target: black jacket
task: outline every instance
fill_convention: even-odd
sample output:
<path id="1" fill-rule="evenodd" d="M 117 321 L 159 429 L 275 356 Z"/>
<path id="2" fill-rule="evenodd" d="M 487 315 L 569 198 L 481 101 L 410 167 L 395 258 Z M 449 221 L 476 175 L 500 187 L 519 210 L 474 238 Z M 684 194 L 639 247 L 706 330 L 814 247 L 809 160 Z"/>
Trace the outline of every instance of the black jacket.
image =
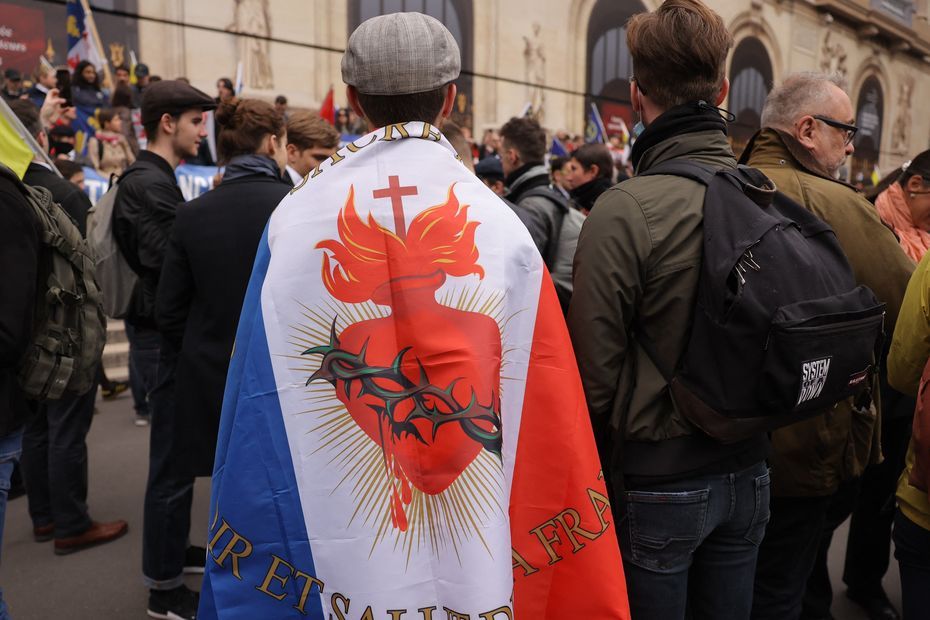
<path id="1" fill-rule="evenodd" d="M 140 278 L 134 292 L 127 320 L 136 327 L 155 328 L 155 298 L 169 237 L 175 218 L 177 208 L 184 200 L 172 167 L 161 157 L 148 151 L 141 151 L 137 160 L 122 174 L 114 207 L 113 225 L 116 242 L 127 261 Z"/>
<path id="2" fill-rule="evenodd" d="M 32 330 L 38 271 L 39 249 L 39 226 L 30 206 L 17 186 L 10 180 L 0 176 L 0 271 L 3 275 L 0 279 L 0 438 L 22 426 L 28 412 L 27 404 L 19 387 L 17 377 L 19 364 L 30 343 Z"/>
<path id="3" fill-rule="evenodd" d="M 27 185 L 43 187 L 50 191 L 55 202 L 59 203 L 74 221 L 82 235 L 86 236 L 86 224 L 87 214 L 92 205 L 87 195 L 76 186 L 42 165 L 35 163 L 30 163 L 23 180 Z"/>
<path id="4" fill-rule="evenodd" d="M 241 309 L 258 246 L 269 216 L 291 187 L 282 180 L 258 174 L 222 182 L 217 188 L 179 208 L 159 283 L 156 314 L 159 329 L 167 345 L 179 350 L 175 379 L 176 419 L 174 439 L 180 466 L 189 468 L 188 473 L 195 476 L 211 476 L 226 377 Z"/>

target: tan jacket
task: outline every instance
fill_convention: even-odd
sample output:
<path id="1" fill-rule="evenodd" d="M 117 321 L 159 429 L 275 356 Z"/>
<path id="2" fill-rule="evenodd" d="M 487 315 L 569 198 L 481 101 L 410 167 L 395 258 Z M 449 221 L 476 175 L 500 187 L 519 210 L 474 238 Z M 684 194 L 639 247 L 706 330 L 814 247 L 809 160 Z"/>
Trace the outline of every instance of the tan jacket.
<path id="1" fill-rule="evenodd" d="M 852 187 L 819 173 L 816 165 L 793 139 L 772 129 L 763 129 L 749 144 L 743 156 L 750 166 L 760 169 L 783 193 L 803 205 L 831 226 L 848 258 L 857 282 L 869 287 L 886 306 L 885 332 L 888 338 L 892 334 L 914 264 L 904 253 L 893 234 L 881 221 L 873 205 Z M 881 461 L 878 386 L 874 390 L 876 405 L 871 411 L 857 411 L 847 403 L 840 403 L 824 414 L 773 432 L 772 439 L 773 493 L 778 496 L 820 496 L 832 494 L 842 481 L 861 475 L 866 465 Z"/>

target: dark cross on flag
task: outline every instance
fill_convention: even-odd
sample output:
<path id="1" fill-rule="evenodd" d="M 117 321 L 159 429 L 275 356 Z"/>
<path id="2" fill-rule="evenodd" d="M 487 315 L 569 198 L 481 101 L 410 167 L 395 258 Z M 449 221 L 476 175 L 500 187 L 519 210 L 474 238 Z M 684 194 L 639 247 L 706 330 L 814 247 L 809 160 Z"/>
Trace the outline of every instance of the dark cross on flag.
<path id="1" fill-rule="evenodd" d="M 416 186 L 400 186 L 399 177 L 395 175 L 388 176 L 388 187 L 383 189 L 373 190 L 373 196 L 375 199 L 386 198 L 391 198 L 395 224 L 395 229 L 396 233 L 400 239 L 406 240 L 406 227 L 403 209 L 403 197 L 417 195 L 418 191 Z"/>

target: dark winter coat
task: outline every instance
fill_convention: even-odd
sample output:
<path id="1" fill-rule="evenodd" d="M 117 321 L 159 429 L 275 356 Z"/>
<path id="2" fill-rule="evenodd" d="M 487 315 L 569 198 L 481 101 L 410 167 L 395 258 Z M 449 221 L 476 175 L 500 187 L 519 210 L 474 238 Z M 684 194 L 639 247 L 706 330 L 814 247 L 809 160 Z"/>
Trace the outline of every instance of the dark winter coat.
<path id="1" fill-rule="evenodd" d="M 39 226 L 28 203 L 22 193 L 12 181 L 0 176 L 0 270 L 4 274 L 0 281 L 0 438 L 22 426 L 29 409 L 17 382 L 17 372 L 19 364 L 29 345 L 32 329 L 38 270 L 39 250 Z"/>
<path id="2" fill-rule="evenodd" d="M 175 445 L 181 465 L 193 476 L 211 476 L 226 377 L 242 305 L 259 243 L 270 214 L 292 187 L 279 178 L 257 174 L 224 181 L 217 188 L 179 208 L 167 252 L 158 290 L 156 315 L 159 330 L 168 345 L 179 350 L 175 379 L 176 425 Z"/>

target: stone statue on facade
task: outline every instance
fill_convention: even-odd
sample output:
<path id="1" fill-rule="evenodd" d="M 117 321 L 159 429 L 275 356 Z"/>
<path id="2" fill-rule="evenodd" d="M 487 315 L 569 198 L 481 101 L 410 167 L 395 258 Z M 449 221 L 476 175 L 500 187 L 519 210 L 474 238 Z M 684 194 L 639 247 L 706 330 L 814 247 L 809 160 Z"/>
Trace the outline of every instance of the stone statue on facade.
<path id="1" fill-rule="evenodd" d="M 532 24 L 532 37 L 524 36 L 525 46 L 524 52 L 525 66 L 525 80 L 527 84 L 527 100 L 531 105 L 535 117 L 542 122 L 545 105 L 545 92 L 544 88 L 546 77 L 546 59 L 540 24 L 538 22 Z"/>
<path id="2" fill-rule="evenodd" d="M 915 84 L 915 80 L 913 76 L 909 75 L 902 79 L 899 91 L 898 110 L 892 133 L 892 149 L 897 152 L 906 153 L 909 148 L 909 139 L 911 115 L 912 96 Z"/>
<path id="3" fill-rule="evenodd" d="M 243 84 L 251 89 L 266 90 L 274 89 L 273 75 L 269 52 L 269 41 L 257 37 L 271 37 L 271 27 L 268 0 L 235 0 L 234 21 L 226 30 L 242 35 L 255 35 L 237 37 L 238 61 L 243 64 Z"/>
<path id="4" fill-rule="evenodd" d="M 820 69 L 825 73 L 842 75 L 842 77 L 847 77 L 848 71 L 846 64 L 847 60 L 847 54 L 845 49 L 842 44 L 838 42 L 831 44 L 831 33 L 828 31 L 825 37 L 821 51 Z"/>

